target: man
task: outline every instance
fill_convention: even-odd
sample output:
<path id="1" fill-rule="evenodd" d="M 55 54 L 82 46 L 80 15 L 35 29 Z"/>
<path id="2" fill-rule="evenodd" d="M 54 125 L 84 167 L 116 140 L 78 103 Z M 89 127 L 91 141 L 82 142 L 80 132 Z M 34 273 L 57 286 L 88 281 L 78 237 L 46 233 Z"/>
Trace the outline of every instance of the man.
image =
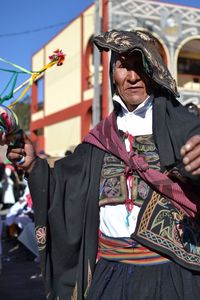
<path id="1" fill-rule="evenodd" d="M 94 38 L 94 42 L 101 51 L 112 51 L 110 73 L 114 107 L 113 113 L 95 127 L 71 155 L 55 163 L 54 169 L 50 169 L 46 161 L 38 158 L 29 139 L 24 135 L 24 148 L 8 149 L 8 158 L 16 164 L 23 158 L 21 165 L 26 171 L 35 211 L 36 234 L 41 255 L 43 274 L 45 279 L 48 299 L 122 299 L 126 300 L 139 299 L 164 300 L 170 297 L 174 300 L 197 299 L 200 289 L 199 227 L 198 223 L 199 205 L 198 185 L 200 172 L 200 128 L 199 119 L 194 117 L 175 99 L 178 95 L 175 83 L 157 51 L 153 37 L 149 34 L 141 31 L 127 32 L 112 30 Z"/>

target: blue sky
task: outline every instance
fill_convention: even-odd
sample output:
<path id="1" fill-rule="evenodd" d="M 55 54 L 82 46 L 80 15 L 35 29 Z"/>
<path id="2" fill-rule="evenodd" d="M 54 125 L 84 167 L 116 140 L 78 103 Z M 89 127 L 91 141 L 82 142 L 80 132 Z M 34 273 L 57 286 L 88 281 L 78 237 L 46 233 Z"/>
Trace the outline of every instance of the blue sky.
<path id="1" fill-rule="evenodd" d="M 92 0 L 59 0 L 55 1 L 43 0 L 36 0 L 32 1 L 22 0 L 12 1 L 6 0 L 8 1 L 2 1 L 1 5 L 0 28 L 0 57 L 17 64 L 27 69 L 31 70 L 31 56 L 37 51 L 55 35 L 69 22 L 78 15 L 94 1 Z M 200 0 L 195 0 L 181 1 L 177 0 L 171 1 L 163 1 L 161 2 L 176 3 L 196 7 L 200 7 Z M 5 85 L 7 78 L 5 72 L 0 71 L 0 93 Z M 0 63 L 0 67 L 8 68 L 9 67 L 5 64 Z M 24 81 L 25 79 L 21 77 L 18 81 Z M 48 29 L 44 29 L 47 27 L 52 27 Z M 29 33 L 22 33 L 26 31 Z"/>

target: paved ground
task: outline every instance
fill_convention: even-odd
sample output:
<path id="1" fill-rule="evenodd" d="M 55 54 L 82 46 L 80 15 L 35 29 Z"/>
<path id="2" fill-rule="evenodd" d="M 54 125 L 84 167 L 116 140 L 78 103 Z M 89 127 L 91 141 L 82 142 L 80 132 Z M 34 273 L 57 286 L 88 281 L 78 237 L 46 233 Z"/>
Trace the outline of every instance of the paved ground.
<path id="1" fill-rule="evenodd" d="M 39 264 L 34 261 L 34 255 L 27 249 L 15 238 L 11 239 L 5 238 L 4 237 L 3 242 L 2 270 L 0 276 L 0 300 L 45 300 L 43 280 L 42 281 Z"/>

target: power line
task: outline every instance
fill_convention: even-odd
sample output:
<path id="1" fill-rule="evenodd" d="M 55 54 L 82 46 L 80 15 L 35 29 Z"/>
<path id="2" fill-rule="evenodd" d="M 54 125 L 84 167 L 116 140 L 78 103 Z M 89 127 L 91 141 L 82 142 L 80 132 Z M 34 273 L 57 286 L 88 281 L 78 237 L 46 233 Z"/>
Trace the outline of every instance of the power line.
<path id="1" fill-rule="evenodd" d="M 17 36 L 26 34 L 30 34 L 32 33 L 46 30 L 60 26 L 65 25 L 67 24 L 67 20 L 66 22 L 61 22 L 56 24 L 43 27 L 30 30 L 23 31 L 19 32 L 15 32 L 11 33 L 0 34 L 0 38 L 7 37 Z"/>
<path id="2" fill-rule="evenodd" d="M 22 35 L 29 34 L 36 32 L 44 31 L 50 29 L 60 26 L 67 25 L 69 23 L 69 19 L 68 21 L 65 21 L 51 25 L 46 26 L 42 27 L 29 30 L 19 32 L 15 32 L 2 34 L 0 32 L 0 38 L 10 37 L 14 36 L 18 36 Z M 85 16 L 83 17 L 87 17 L 93 15 L 95 14 L 93 14 L 88 14 Z"/>

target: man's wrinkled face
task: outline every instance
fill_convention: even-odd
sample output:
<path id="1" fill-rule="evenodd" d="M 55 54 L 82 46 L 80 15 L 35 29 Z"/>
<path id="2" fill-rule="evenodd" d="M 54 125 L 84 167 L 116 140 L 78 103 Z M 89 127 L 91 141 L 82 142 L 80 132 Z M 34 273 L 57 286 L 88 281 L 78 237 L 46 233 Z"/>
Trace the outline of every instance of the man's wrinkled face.
<path id="1" fill-rule="evenodd" d="M 150 93 L 148 93 L 147 88 L 147 77 L 144 70 L 141 53 L 137 52 L 132 52 L 134 53 L 128 55 L 126 54 L 116 54 L 116 58 L 113 73 L 113 80 L 116 87 L 117 93 L 125 103 L 129 111 L 133 111 L 137 106 L 146 100 Z"/>

